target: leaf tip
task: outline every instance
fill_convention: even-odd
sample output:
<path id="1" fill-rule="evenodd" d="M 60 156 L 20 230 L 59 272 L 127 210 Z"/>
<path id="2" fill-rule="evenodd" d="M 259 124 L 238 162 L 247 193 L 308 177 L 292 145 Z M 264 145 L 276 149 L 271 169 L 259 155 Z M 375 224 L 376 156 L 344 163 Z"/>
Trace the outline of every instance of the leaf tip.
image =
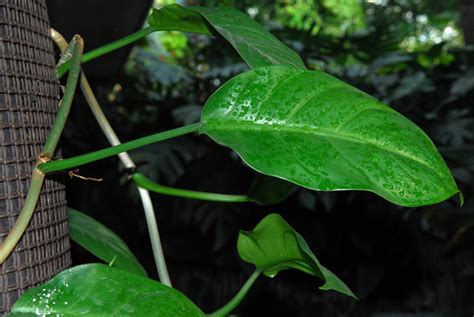
<path id="1" fill-rule="evenodd" d="M 359 300 L 359 299 L 346 284 L 327 268 L 321 265 L 320 264 L 320 268 L 322 273 L 323 274 L 326 281 L 325 284 L 320 287 L 321 290 L 333 290 L 353 298 L 357 300 Z"/>
<path id="2" fill-rule="evenodd" d="M 331 290 L 336 291 L 343 294 L 353 298 L 354 299 L 358 301 L 360 301 L 360 298 L 358 297 L 344 284 L 345 287 L 343 289 L 337 288 L 337 289 L 333 287 L 327 282 L 325 284 L 318 288 L 325 291 Z"/>

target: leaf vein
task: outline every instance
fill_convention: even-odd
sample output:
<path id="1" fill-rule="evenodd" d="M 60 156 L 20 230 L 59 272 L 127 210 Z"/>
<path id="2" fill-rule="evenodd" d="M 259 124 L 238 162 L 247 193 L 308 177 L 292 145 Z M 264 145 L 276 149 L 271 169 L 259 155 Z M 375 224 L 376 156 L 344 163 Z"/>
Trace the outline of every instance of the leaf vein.
<path id="1" fill-rule="evenodd" d="M 203 122 L 203 128 L 202 126 L 203 132 L 215 130 L 238 130 L 245 131 L 252 130 L 257 131 L 284 132 L 304 134 L 329 138 L 337 139 L 372 146 L 393 154 L 418 163 L 428 170 L 433 171 L 430 165 L 426 162 L 417 157 L 405 152 L 395 150 L 385 146 L 375 140 L 367 139 L 362 139 L 342 133 L 335 134 L 333 131 L 318 129 L 319 130 L 309 127 L 288 126 L 276 125 L 270 125 L 249 121 L 241 121 L 225 120 L 213 123 L 212 121 Z M 436 171 L 434 171 L 437 176 L 444 178 Z"/>

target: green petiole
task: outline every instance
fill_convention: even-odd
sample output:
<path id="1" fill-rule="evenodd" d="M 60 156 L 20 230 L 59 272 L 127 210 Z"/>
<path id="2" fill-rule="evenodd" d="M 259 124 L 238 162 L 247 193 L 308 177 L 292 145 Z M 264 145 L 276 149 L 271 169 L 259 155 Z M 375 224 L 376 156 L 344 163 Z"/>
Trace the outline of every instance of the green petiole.
<path id="1" fill-rule="evenodd" d="M 138 148 L 157 142 L 162 141 L 198 131 L 201 125 L 200 123 L 197 123 L 158 133 L 118 145 L 93 152 L 62 160 L 53 161 L 41 164 L 38 167 L 41 172 L 45 173 L 49 173 L 68 169 L 76 167 L 99 160 L 116 155 L 120 153 Z"/>
<path id="2" fill-rule="evenodd" d="M 251 200 L 248 196 L 242 195 L 218 194 L 220 193 L 203 192 L 174 188 L 158 184 L 152 181 L 142 174 L 140 173 L 133 173 L 132 178 L 136 183 L 139 187 L 144 188 L 157 193 L 171 196 L 187 198 L 191 199 L 204 200 L 209 201 L 233 203 L 246 202 L 250 202 Z"/>
<path id="3" fill-rule="evenodd" d="M 153 27 L 149 26 L 129 35 L 110 43 L 92 50 L 84 54 L 82 59 L 82 63 L 85 63 L 106 54 L 139 40 L 145 37 L 156 30 Z M 70 67 L 70 63 L 66 62 L 57 68 L 57 73 L 59 79 L 68 71 Z"/>
<path id="4" fill-rule="evenodd" d="M 216 311 L 206 315 L 212 317 L 224 317 L 231 313 L 242 301 L 245 297 L 252 286 L 261 273 L 261 269 L 256 269 L 253 273 L 248 279 L 236 295 L 225 305 Z"/>

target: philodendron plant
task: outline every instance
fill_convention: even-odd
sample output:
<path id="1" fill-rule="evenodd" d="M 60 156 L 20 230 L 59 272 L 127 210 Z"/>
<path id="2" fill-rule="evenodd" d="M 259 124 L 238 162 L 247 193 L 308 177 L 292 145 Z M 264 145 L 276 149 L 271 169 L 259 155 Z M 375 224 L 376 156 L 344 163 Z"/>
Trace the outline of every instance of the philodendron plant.
<path id="1" fill-rule="evenodd" d="M 175 4 L 153 11 L 149 18 L 149 27 L 127 37 L 84 54 L 81 62 L 86 62 L 139 39 L 155 31 L 178 31 L 198 33 L 221 37 L 229 42 L 251 69 L 223 84 L 206 102 L 199 123 L 159 133 L 121 145 L 110 127 L 104 129 L 114 147 L 58 161 L 50 161 L 48 157 L 41 157 L 36 170 L 41 175 L 72 168 L 152 143 L 194 132 L 205 134 L 218 143 L 234 150 L 246 164 L 259 173 L 247 195 L 230 195 L 192 191 L 167 187 L 153 182 L 133 168 L 130 177 L 141 189 L 179 197 L 235 203 L 252 201 L 266 206 L 285 199 L 293 187 L 289 182 L 314 190 L 361 190 L 373 192 L 391 202 L 403 206 L 419 206 L 439 203 L 459 192 L 451 173 L 436 148 L 426 134 L 412 122 L 388 106 L 344 82 L 326 73 L 307 69 L 298 55 L 246 15 L 232 8 L 183 7 Z M 62 316 L 92 315 L 181 316 L 205 316 L 203 312 L 179 291 L 163 284 L 170 284 L 160 273 L 162 284 L 148 278 L 146 272 L 122 240 L 102 225 L 79 211 L 69 209 L 71 238 L 108 264 L 86 264 L 66 270 L 44 284 L 27 292 L 15 303 L 11 315 L 58 314 Z M 255 271 L 234 298 L 209 316 L 226 316 L 241 302 L 258 276 L 274 277 L 282 270 L 295 269 L 323 280 L 320 289 L 336 291 L 357 299 L 347 285 L 320 262 L 302 237 L 279 214 L 269 214 L 251 231 L 240 231 L 237 247 L 241 260 L 255 265 Z M 58 66 L 58 77 L 68 72 L 78 74 L 77 54 L 72 44 L 65 52 Z M 81 87 L 91 103 L 95 100 L 87 88 L 87 80 L 82 76 Z M 94 112 L 102 128 L 107 120 Z M 157 261 L 159 269 L 165 276 L 164 261 Z M 127 167 L 134 167 L 133 163 L 123 156 L 122 160 Z"/>

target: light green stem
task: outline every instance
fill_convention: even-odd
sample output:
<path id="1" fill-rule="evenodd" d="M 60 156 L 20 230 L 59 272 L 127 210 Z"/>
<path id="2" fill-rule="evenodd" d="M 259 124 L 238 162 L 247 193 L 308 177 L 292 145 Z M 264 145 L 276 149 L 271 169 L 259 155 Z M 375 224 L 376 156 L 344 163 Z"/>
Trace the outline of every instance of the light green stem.
<path id="1" fill-rule="evenodd" d="M 165 260 L 160 237 L 157 223 L 155 217 L 155 213 L 151 199 L 148 191 L 137 186 L 144 210 L 145 217 L 147 225 L 153 253 L 160 281 L 167 286 L 172 287 L 172 285 Z M 121 142 L 104 114 L 100 105 L 96 98 L 83 71 L 80 80 L 80 86 L 84 96 L 100 127 L 111 145 L 113 146 L 121 144 Z M 62 35 L 54 29 L 51 29 L 51 36 L 62 52 L 66 50 L 67 43 Z M 135 169 L 136 165 L 126 151 L 117 155 L 126 168 Z"/>
<path id="2" fill-rule="evenodd" d="M 200 122 L 182 127 L 158 133 L 118 145 L 93 152 L 62 160 L 53 161 L 42 164 L 40 164 L 38 168 L 44 173 L 49 173 L 59 171 L 76 167 L 99 160 L 116 155 L 120 153 L 142 147 L 146 145 L 173 138 L 198 131 L 200 127 Z"/>
<path id="3" fill-rule="evenodd" d="M 149 192 L 145 189 L 140 188 L 137 186 L 145 213 L 146 221 L 152 247 L 154 258 L 156 264 L 160 282 L 172 288 L 171 280 L 168 271 L 165 259 L 161 241 L 158 227 L 153 206 Z"/>
<path id="4" fill-rule="evenodd" d="M 29 190 L 22 209 L 18 218 L 14 226 L 11 230 L 6 238 L 0 247 L 0 264 L 4 263 L 4 262 L 10 254 L 22 236 L 28 226 L 34 212 L 41 190 L 44 179 L 44 174 L 40 173 L 36 168 L 32 173 L 32 175 Z"/>
<path id="5" fill-rule="evenodd" d="M 157 193 L 172 196 L 193 199 L 210 201 L 223 202 L 235 202 L 233 203 L 248 202 L 252 200 L 249 197 L 244 195 L 235 195 L 223 194 L 208 192 L 204 192 L 181 189 L 170 187 L 158 184 L 152 181 L 141 173 L 134 173 L 131 178 L 141 187 Z"/>
<path id="6" fill-rule="evenodd" d="M 168 271 L 160 238 L 158 226 L 156 221 L 154 208 L 148 191 L 137 186 L 141 199 L 149 234 L 156 266 L 160 281 L 165 285 L 172 287 L 171 280 Z M 121 144 L 121 143 L 115 132 L 103 112 L 92 90 L 86 77 L 83 72 L 81 79 L 81 89 L 85 98 L 91 109 L 98 123 L 109 142 L 113 146 Z M 120 160 L 125 167 L 131 169 L 135 169 L 136 165 L 126 151 L 118 154 Z"/>
<path id="7" fill-rule="evenodd" d="M 216 311 L 206 315 L 212 317 L 225 317 L 235 309 L 242 301 L 245 297 L 252 286 L 261 273 L 262 270 L 256 269 L 253 273 L 248 279 L 236 295 L 225 305 Z"/>
<path id="8" fill-rule="evenodd" d="M 145 37 L 156 30 L 153 27 L 149 26 L 136 32 L 105 45 L 92 50 L 84 54 L 82 59 L 82 63 L 85 63 L 99 57 L 132 43 Z M 59 79 L 68 71 L 70 67 L 70 63 L 64 63 L 58 67 L 57 72 Z"/>
<path id="9" fill-rule="evenodd" d="M 155 211 L 148 191 L 137 186 L 141 199 L 147 225 L 156 267 L 158 274 L 161 283 L 170 287 L 172 286 L 165 259 L 158 228 L 157 222 L 155 216 Z M 90 107 L 98 123 L 109 142 L 113 146 L 121 144 L 121 143 L 102 110 L 89 84 L 87 79 L 83 73 L 81 77 L 81 88 L 86 100 Z M 125 167 L 131 169 L 135 169 L 136 165 L 126 151 L 118 154 L 120 160 Z"/>
<path id="10" fill-rule="evenodd" d="M 69 113 L 77 83 L 80 70 L 80 61 L 82 56 L 83 46 L 82 37 L 75 35 L 72 41 L 73 49 L 73 54 L 71 62 L 71 71 L 68 77 L 65 93 L 52 128 L 38 160 L 37 165 L 41 162 L 49 160 L 53 155 Z M 32 173 L 30 186 L 21 211 L 14 226 L 0 246 L 0 264 L 4 263 L 16 245 L 23 235 L 33 215 L 41 190 L 44 179 L 44 175 L 36 166 Z"/>
<path id="11" fill-rule="evenodd" d="M 137 185 L 144 210 L 147 225 L 153 253 L 157 270 L 161 283 L 170 287 L 172 286 L 165 259 L 160 237 L 154 209 L 148 190 L 141 188 Z M 111 145 L 119 145 L 121 143 L 102 110 L 83 72 L 81 79 L 81 89 L 100 127 Z M 120 160 L 125 167 L 131 169 L 135 169 L 136 165 L 126 151 L 118 154 Z"/>

